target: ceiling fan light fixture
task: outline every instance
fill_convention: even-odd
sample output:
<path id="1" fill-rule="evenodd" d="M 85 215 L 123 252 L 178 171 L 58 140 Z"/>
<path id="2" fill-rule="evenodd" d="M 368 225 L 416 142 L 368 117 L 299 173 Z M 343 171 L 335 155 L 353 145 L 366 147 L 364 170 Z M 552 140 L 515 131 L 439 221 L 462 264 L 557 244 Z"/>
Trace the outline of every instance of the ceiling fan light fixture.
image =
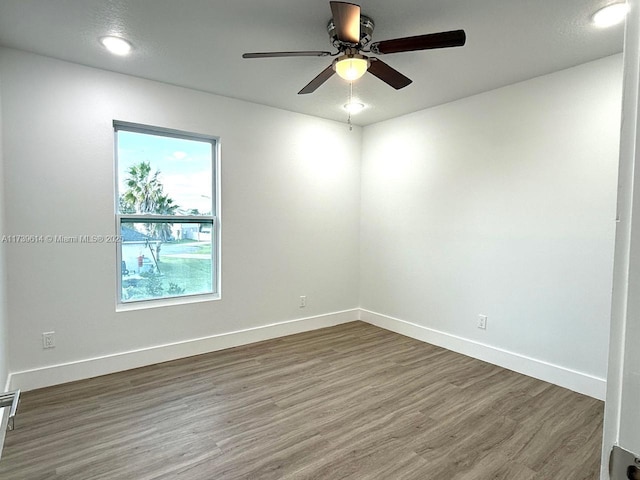
<path id="1" fill-rule="evenodd" d="M 597 11 L 592 17 L 593 24 L 597 27 L 602 28 L 606 28 L 621 23 L 625 18 L 629 10 L 629 5 L 623 2 L 621 3 L 613 3 Z"/>
<path id="2" fill-rule="evenodd" d="M 344 55 L 338 58 L 334 64 L 334 70 L 340 77 L 348 81 L 353 81 L 362 77 L 366 72 L 370 64 L 368 58 L 362 55 L 356 54 L 351 55 Z"/>
<path id="3" fill-rule="evenodd" d="M 110 52 L 117 55 L 123 56 L 129 54 L 132 49 L 132 46 L 130 42 L 120 37 L 112 36 L 102 36 L 99 40 L 102 45 Z"/>

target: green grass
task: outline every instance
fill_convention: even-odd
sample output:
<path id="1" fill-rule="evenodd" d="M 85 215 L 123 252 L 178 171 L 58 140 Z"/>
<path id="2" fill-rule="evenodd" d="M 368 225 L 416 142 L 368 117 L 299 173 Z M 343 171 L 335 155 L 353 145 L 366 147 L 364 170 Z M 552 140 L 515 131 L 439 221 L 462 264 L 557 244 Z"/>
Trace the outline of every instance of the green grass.
<path id="1" fill-rule="evenodd" d="M 201 293 L 211 291 L 212 283 L 212 261 L 208 259 L 176 258 L 167 256 L 161 258 L 159 266 L 162 276 L 163 285 L 165 286 L 165 291 L 170 287 L 169 283 L 174 283 L 180 288 L 185 290 L 184 294 Z M 198 253 L 210 253 L 210 245 L 209 252 L 202 252 L 198 251 Z"/>
<path id="2" fill-rule="evenodd" d="M 187 258 L 178 258 L 161 255 L 159 266 L 160 273 L 140 274 L 143 278 L 128 287 L 123 278 L 123 300 L 144 300 L 196 294 L 209 293 L 212 289 L 212 263 L 210 259 Z M 205 245 L 202 252 L 198 251 L 197 253 L 207 253 Z"/>

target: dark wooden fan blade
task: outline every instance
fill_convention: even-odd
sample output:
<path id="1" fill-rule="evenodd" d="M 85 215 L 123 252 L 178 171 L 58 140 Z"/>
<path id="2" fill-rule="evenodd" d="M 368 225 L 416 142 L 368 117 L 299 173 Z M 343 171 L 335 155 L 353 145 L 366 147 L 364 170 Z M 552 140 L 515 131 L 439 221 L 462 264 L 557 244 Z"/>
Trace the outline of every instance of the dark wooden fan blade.
<path id="1" fill-rule="evenodd" d="M 337 37 L 340 41 L 354 44 L 358 44 L 360 40 L 360 6 L 354 4 L 343 2 L 331 1 L 330 3 Z"/>
<path id="2" fill-rule="evenodd" d="M 378 78 L 397 90 L 405 87 L 412 83 L 412 80 L 402 74 L 382 61 L 376 58 L 371 58 L 370 63 L 369 72 Z"/>
<path id="3" fill-rule="evenodd" d="M 378 54 L 386 54 L 402 52 L 463 46 L 466 41 L 466 35 L 464 30 L 451 31 L 401 38 L 371 43 L 370 48 L 371 52 Z"/>
<path id="4" fill-rule="evenodd" d="M 267 52 L 245 53 L 242 56 L 242 58 L 264 58 L 287 57 L 322 57 L 331 55 L 331 52 L 325 51 L 294 51 L 292 52 Z"/>
<path id="5" fill-rule="evenodd" d="M 324 70 L 308 84 L 304 88 L 297 93 L 300 94 L 307 94 L 312 93 L 320 86 L 328 80 L 335 72 L 333 69 L 332 65 L 330 65 Z"/>

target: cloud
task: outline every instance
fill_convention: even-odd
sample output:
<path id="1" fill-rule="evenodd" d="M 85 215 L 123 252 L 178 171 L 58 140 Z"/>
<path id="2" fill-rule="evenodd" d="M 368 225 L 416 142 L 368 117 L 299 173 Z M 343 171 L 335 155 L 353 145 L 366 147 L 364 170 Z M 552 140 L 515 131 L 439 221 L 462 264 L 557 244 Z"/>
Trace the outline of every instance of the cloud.
<path id="1" fill-rule="evenodd" d="M 210 172 L 204 171 L 193 174 L 175 174 L 163 175 L 162 180 L 164 186 L 164 190 L 174 201 L 178 205 L 184 209 L 191 209 L 196 208 L 202 212 L 206 212 L 211 209 L 212 181 Z"/>

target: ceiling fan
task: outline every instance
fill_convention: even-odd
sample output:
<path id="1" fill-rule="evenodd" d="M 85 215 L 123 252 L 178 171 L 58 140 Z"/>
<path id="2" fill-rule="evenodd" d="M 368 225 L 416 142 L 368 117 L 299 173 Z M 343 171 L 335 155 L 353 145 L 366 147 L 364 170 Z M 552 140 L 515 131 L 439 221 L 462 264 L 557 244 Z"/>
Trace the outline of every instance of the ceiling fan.
<path id="1" fill-rule="evenodd" d="M 375 25 L 372 19 L 361 14 L 359 5 L 332 0 L 330 4 L 333 17 L 327 27 L 332 44 L 338 51 L 334 53 L 327 51 L 297 51 L 244 53 L 243 58 L 301 57 L 312 56 L 324 57 L 329 56 L 337 57 L 332 63 L 302 89 L 297 94 L 307 94 L 312 93 L 336 73 L 344 79 L 352 81 L 358 79 L 368 71 L 375 76 L 397 90 L 405 87 L 413 81 L 378 58 L 364 55 L 363 52 L 377 55 L 462 46 L 466 43 L 466 35 L 463 29 L 394 39 L 370 43 Z"/>

